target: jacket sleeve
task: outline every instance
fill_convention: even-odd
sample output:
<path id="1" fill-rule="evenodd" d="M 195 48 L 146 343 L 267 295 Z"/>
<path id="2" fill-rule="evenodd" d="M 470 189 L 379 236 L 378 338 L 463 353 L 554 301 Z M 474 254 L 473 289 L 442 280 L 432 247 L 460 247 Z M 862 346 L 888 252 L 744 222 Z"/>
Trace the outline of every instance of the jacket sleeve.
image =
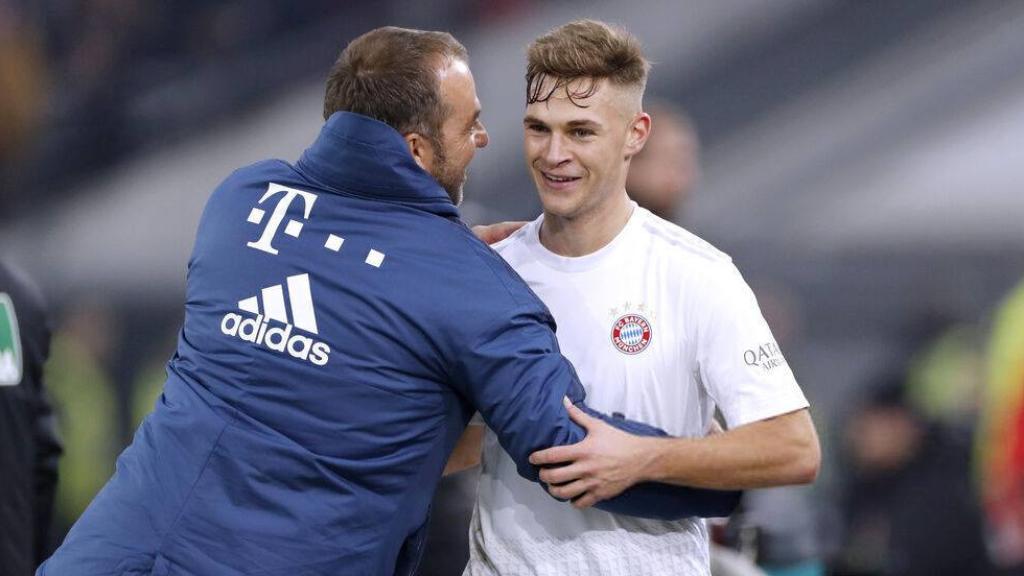
<path id="1" fill-rule="evenodd" d="M 737 508 L 743 491 L 720 490 L 693 488 L 653 482 L 647 482 L 635 485 L 618 496 L 595 504 L 596 508 L 613 513 L 665 520 L 672 520 L 690 516 L 707 517 L 724 517 L 729 515 Z M 592 409 L 581 402 L 577 404 L 588 414 L 626 432 L 641 436 L 668 436 L 663 430 L 638 422 L 616 417 L 611 417 Z"/>
<path id="2" fill-rule="evenodd" d="M 38 565 L 52 552 L 49 548 L 49 532 L 58 477 L 58 465 L 63 449 L 58 436 L 56 419 L 45 390 L 40 390 L 36 403 L 36 416 L 34 426 L 34 433 L 36 437 L 35 482 L 35 530 L 35 560 Z"/>
<path id="3" fill-rule="evenodd" d="M 38 565 L 52 552 L 49 535 L 58 477 L 58 466 L 63 447 L 59 437 L 57 422 L 45 385 L 44 365 L 49 356 L 51 336 L 50 318 L 42 295 L 34 285 L 27 285 L 25 299 L 31 312 L 31 326 L 27 327 L 31 341 L 26 343 L 26 369 L 31 375 L 32 387 L 30 405 L 33 412 L 32 427 L 35 449 L 33 466 L 35 503 L 34 510 L 34 560 Z"/>
<path id="4" fill-rule="evenodd" d="M 586 394 L 571 364 L 560 354 L 552 320 L 545 310 L 519 306 L 508 314 L 492 320 L 477 335 L 470 335 L 472 344 L 466 347 L 456 361 L 454 375 L 461 390 L 481 414 L 485 422 L 497 435 L 500 443 L 516 464 L 519 475 L 539 483 L 538 469 L 527 461 L 532 452 L 552 446 L 576 443 L 585 438 L 586 430 L 571 421 L 562 403 L 563 396 L 578 404 L 583 402 Z M 675 519 L 692 516 L 726 516 L 735 508 L 740 493 L 681 487 L 657 483 L 644 483 L 631 488 L 615 498 L 599 503 L 597 508 L 614 513 L 656 519 Z M 585 408 L 592 415 L 630 433 L 651 436 L 666 436 L 665 431 L 640 423 L 607 416 Z"/>
<path id="5" fill-rule="evenodd" d="M 24 373 L 22 384 L 26 390 L 25 409 L 31 412 L 26 421 L 30 427 L 23 432 L 31 435 L 33 448 L 32 471 L 34 500 L 32 508 L 34 550 L 28 551 L 37 566 L 51 553 L 49 531 L 58 475 L 58 459 L 62 452 L 54 414 L 44 386 L 44 365 L 49 355 L 51 328 L 44 298 L 37 286 L 21 272 L 0 263 L 0 289 L 6 288 L 12 295 L 18 310 L 23 353 Z"/>

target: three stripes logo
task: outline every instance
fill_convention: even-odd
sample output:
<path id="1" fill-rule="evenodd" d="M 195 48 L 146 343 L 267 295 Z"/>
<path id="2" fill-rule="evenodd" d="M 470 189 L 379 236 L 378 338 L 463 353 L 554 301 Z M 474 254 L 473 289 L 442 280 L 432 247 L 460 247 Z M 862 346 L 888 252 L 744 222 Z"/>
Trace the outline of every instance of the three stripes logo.
<path id="1" fill-rule="evenodd" d="M 329 359 L 330 349 L 328 344 L 292 331 L 300 331 L 318 335 L 318 329 L 310 287 L 309 274 L 300 274 L 287 277 L 287 303 L 285 296 L 285 286 L 280 284 L 263 288 L 260 294 L 238 301 L 238 309 L 253 316 L 248 317 L 232 312 L 225 315 L 221 323 L 222 333 L 293 357 L 320 366 L 326 365 Z"/>

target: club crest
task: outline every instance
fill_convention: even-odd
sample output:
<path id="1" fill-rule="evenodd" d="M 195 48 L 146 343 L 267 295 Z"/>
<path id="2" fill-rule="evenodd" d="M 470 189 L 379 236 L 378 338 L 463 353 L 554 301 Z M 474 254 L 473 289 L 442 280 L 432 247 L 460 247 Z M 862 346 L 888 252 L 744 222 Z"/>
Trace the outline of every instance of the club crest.
<path id="1" fill-rule="evenodd" d="M 652 330 L 651 325 L 646 318 L 638 314 L 627 314 L 618 318 L 613 324 L 611 338 L 613 343 L 620 352 L 629 355 L 638 354 L 649 346 L 652 336 Z"/>

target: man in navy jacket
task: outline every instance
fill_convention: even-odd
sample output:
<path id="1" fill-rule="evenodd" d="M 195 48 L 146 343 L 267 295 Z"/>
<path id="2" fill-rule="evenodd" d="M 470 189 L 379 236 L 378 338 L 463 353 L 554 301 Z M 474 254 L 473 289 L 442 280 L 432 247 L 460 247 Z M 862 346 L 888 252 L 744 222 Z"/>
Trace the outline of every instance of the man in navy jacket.
<path id="1" fill-rule="evenodd" d="M 202 218 L 189 267 L 185 321 L 161 399 L 118 462 L 117 471 L 39 574 L 268 574 L 412 574 L 419 558 L 430 499 L 449 453 L 474 411 L 479 411 L 528 479 L 538 480 L 527 456 L 538 448 L 581 441 L 584 431 L 569 420 L 562 399 L 581 402 L 584 394 L 571 365 L 559 354 L 550 314 L 524 283 L 460 221 L 456 207 L 470 159 L 487 141 L 464 48 L 448 34 L 383 27 L 354 40 L 342 53 L 328 80 L 323 131 L 295 165 L 273 159 L 238 170 L 213 192 Z M 651 516 L 722 513 L 733 504 L 735 495 L 643 484 L 603 504 L 616 511 Z M 626 429 L 657 433 L 636 423 L 617 422 Z"/>

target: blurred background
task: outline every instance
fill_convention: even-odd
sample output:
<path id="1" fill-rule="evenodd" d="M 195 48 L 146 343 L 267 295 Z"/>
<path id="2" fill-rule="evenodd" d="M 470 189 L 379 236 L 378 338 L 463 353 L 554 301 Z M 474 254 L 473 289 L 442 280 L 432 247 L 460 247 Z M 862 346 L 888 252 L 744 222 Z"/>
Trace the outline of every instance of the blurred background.
<path id="1" fill-rule="evenodd" d="M 450 31 L 468 47 L 490 141 L 471 166 L 462 213 L 469 223 L 535 218 L 540 209 L 521 157 L 525 46 L 535 36 L 575 18 L 592 17 L 623 25 L 640 38 L 653 65 L 647 100 L 656 128 L 647 158 L 637 161 L 629 188 L 652 207 L 731 254 L 753 288 L 811 404 L 826 455 L 822 475 L 814 487 L 755 492 L 717 538 L 776 574 L 1017 574 L 1024 560 L 1024 128 L 1024 2 L 929 0 L 874 1 L 732 0 L 531 1 L 511 0 L 274 1 L 0 0 L 0 257 L 28 270 L 49 297 L 56 330 L 47 376 L 65 441 L 57 506 L 58 539 L 112 473 L 113 462 L 158 394 L 182 317 L 185 270 L 200 212 L 210 191 L 235 168 L 272 156 L 294 161 L 319 130 L 325 73 L 347 41 L 372 28 L 388 24 Z M 435 513 L 442 521 L 423 573 L 457 573 L 430 558 L 459 559 L 473 487 L 472 473 L 445 482 Z"/>

